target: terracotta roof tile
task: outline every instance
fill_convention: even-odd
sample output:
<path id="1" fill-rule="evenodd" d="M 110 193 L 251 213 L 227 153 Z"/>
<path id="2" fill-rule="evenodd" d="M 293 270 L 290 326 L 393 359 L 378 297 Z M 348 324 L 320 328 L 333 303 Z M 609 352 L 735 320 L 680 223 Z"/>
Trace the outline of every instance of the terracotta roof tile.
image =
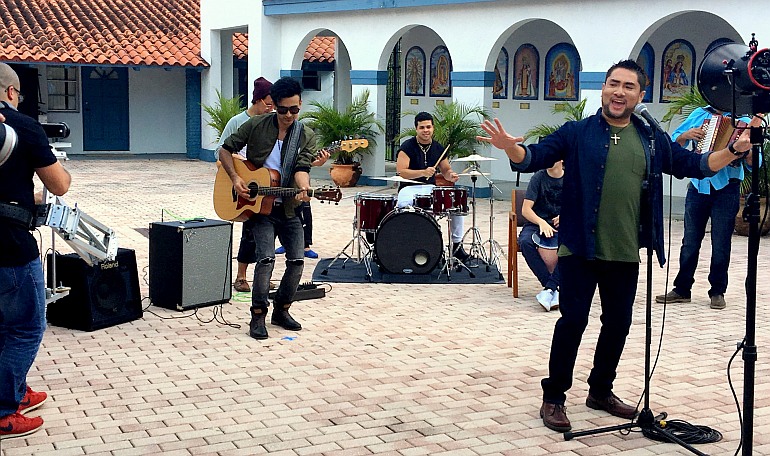
<path id="1" fill-rule="evenodd" d="M 200 55 L 200 21 L 199 0 L 3 0 L 0 4 L 0 60 L 13 61 L 96 64 L 108 62 L 115 64 L 208 67 Z"/>
<path id="2" fill-rule="evenodd" d="M 335 53 L 336 37 L 316 36 L 311 41 L 307 47 L 304 55 L 304 59 L 314 62 L 334 62 L 335 58 Z M 241 33 L 235 33 L 233 36 L 233 51 L 236 58 L 241 59 L 246 57 L 248 53 L 248 38 L 247 34 Z"/>

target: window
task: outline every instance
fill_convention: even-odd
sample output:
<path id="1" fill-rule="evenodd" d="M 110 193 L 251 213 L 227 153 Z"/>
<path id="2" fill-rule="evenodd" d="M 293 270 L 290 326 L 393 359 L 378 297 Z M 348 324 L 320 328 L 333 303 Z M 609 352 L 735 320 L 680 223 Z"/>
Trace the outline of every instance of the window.
<path id="1" fill-rule="evenodd" d="M 63 111 L 78 112 L 78 97 L 77 90 L 78 84 L 77 77 L 78 71 L 77 67 L 47 66 L 47 73 L 48 99 L 48 111 Z"/>

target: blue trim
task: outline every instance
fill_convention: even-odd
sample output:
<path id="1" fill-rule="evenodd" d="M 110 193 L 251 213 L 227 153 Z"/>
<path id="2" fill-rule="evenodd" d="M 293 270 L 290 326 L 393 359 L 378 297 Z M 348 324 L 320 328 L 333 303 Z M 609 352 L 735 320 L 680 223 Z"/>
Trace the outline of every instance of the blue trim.
<path id="1" fill-rule="evenodd" d="M 586 72 L 580 71 L 579 76 L 580 90 L 601 90 L 602 86 L 605 81 L 606 77 L 606 72 Z"/>
<path id="2" fill-rule="evenodd" d="M 452 5 L 491 2 L 496 0 L 263 0 L 263 10 L 265 16 L 327 12 L 374 10 L 415 7 Z"/>
<path id="3" fill-rule="evenodd" d="M 215 150 L 205 149 L 206 148 L 201 148 L 198 153 L 198 154 L 197 158 L 202 161 L 209 162 L 215 162 L 217 161 L 214 155 Z"/>
<path id="4" fill-rule="evenodd" d="M 202 129 L 201 108 L 201 73 L 192 69 L 186 69 L 185 74 L 186 122 L 186 156 L 192 159 L 201 157 L 201 133 Z M 208 155 L 213 158 L 212 154 Z"/>
<path id="5" fill-rule="evenodd" d="M 301 70 L 280 70 L 280 77 L 289 77 L 301 80 L 303 76 L 303 71 Z"/>
<path id="6" fill-rule="evenodd" d="M 388 79 L 388 71 L 368 70 L 350 70 L 350 75 L 351 85 L 387 85 Z"/>
<path id="7" fill-rule="evenodd" d="M 477 187 L 476 192 L 476 198 L 483 198 L 481 199 L 489 198 L 492 192 L 490 191 L 489 187 Z M 469 197 L 470 195 L 471 189 L 469 188 L 468 193 L 469 191 Z"/>
<path id="8" fill-rule="evenodd" d="M 389 181 L 385 181 L 381 179 L 372 179 L 367 176 L 360 176 L 357 185 L 364 186 L 385 186 L 389 184 Z"/>
<path id="9" fill-rule="evenodd" d="M 463 72 L 457 71 L 451 71 L 450 76 L 451 82 L 453 87 L 492 87 L 494 83 L 494 73 L 490 71 L 467 71 Z"/>

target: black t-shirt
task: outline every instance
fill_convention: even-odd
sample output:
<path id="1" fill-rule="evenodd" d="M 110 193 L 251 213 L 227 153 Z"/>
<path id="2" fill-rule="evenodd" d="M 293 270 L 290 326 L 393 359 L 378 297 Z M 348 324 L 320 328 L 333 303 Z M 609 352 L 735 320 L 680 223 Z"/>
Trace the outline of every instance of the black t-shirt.
<path id="1" fill-rule="evenodd" d="M 54 164 L 57 160 L 50 148 L 47 137 L 41 125 L 35 120 L 0 102 L 0 112 L 6 117 L 6 124 L 14 128 L 18 137 L 17 148 L 0 168 L 0 202 L 13 203 L 34 211 L 34 189 L 33 176 L 36 168 L 42 168 Z M 30 263 L 39 253 L 37 243 L 31 232 L 18 225 L 0 218 L 0 267 L 18 266 Z"/>
<path id="2" fill-rule="evenodd" d="M 561 207 L 561 198 L 563 183 L 563 177 L 555 178 L 548 175 L 547 170 L 538 170 L 532 177 L 528 185 L 524 198 L 533 201 L 534 203 L 532 208 L 536 215 L 551 224 L 553 218 L 559 215 Z M 533 222 L 527 221 L 527 224 L 534 224 Z"/>
<path id="3" fill-rule="evenodd" d="M 409 157 L 410 161 L 408 170 L 421 170 L 431 166 L 435 166 L 444 149 L 441 144 L 434 140 L 427 151 L 424 153 L 414 136 L 401 144 L 400 151 L 402 151 Z M 401 183 L 399 190 L 407 186 L 427 184 L 435 184 L 435 176 L 428 177 L 412 178 L 412 180 L 417 180 L 421 184 Z"/>

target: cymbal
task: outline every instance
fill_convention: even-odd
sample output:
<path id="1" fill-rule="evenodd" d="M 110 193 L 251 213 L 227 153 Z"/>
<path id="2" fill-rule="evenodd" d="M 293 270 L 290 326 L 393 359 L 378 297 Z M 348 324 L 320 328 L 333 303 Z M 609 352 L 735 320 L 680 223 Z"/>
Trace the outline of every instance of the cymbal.
<path id="1" fill-rule="evenodd" d="M 419 181 L 404 178 L 400 176 L 391 176 L 389 177 L 370 177 L 370 179 L 379 180 L 398 182 L 415 183 L 419 184 L 424 183 Z"/>
<path id="2" fill-rule="evenodd" d="M 458 176 L 488 176 L 492 174 L 490 173 L 485 173 L 473 170 L 466 173 L 459 173 Z"/>
<path id="3" fill-rule="evenodd" d="M 496 158 L 486 157 L 477 154 L 473 154 L 468 156 L 454 159 L 453 161 L 458 162 L 462 162 L 483 161 L 492 161 L 497 160 Z"/>

